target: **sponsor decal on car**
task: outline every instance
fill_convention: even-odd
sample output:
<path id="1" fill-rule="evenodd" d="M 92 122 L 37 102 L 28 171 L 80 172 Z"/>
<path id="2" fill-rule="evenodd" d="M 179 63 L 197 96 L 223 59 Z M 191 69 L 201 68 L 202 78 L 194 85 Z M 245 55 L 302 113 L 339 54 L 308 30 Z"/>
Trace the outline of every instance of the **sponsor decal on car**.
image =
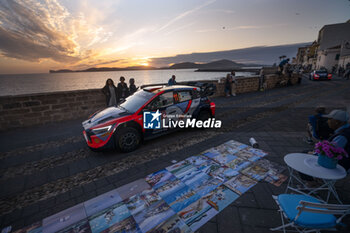
<path id="1" fill-rule="evenodd" d="M 156 112 L 144 112 L 143 125 L 145 129 L 150 129 L 173 128 L 221 128 L 222 123 L 221 120 L 217 120 L 214 118 L 209 118 L 205 120 L 202 120 L 194 118 L 190 115 L 168 115 L 160 113 L 158 109 Z"/>

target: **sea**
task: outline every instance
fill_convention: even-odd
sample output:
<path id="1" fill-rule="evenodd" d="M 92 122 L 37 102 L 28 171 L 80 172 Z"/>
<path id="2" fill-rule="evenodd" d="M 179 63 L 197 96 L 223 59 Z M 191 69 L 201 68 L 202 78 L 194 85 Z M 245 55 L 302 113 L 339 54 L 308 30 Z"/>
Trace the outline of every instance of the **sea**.
<path id="1" fill-rule="evenodd" d="M 226 76 L 227 72 L 195 72 L 195 69 L 187 69 L 169 70 L 165 69 L 163 70 L 149 70 L 127 71 L 92 72 L 52 73 L 26 74 L 16 74 L 0 75 L 0 96 L 16 95 L 65 91 L 81 90 L 101 88 L 105 85 L 106 80 L 110 78 L 114 80 L 115 84 L 119 82 L 120 76 L 125 76 L 127 84 L 130 78 L 134 78 L 136 86 L 139 86 L 147 84 L 167 83 L 173 74 L 176 75 L 176 81 L 216 80 L 218 80 Z M 255 73 L 247 72 L 236 72 L 236 76 L 251 76 Z"/>

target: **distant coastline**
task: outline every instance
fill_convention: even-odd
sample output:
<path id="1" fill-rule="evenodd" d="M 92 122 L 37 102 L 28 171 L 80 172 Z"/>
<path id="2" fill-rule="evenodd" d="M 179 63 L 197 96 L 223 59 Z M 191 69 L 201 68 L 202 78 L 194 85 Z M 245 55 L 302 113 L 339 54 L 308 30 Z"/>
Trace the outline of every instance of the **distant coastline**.
<path id="1" fill-rule="evenodd" d="M 67 69 L 53 70 L 49 70 L 49 73 L 59 73 L 82 72 L 95 72 L 118 71 L 125 71 L 148 70 L 152 70 L 175 69 L 199 69 L 196 71 L 230 71 L 236 69 L 240 69 L 240 70 L 244 67 L 252 67 L 263 66 L 256 64 L 248 64 L 250 65 L 235 62 L 227 59 L 224 59 L 216 61 L 207 63 L 203 63 L 187 62 L 177 63 L 167 67 L 163 67 L 157 68 L 158 67 L 140 66 L 133 66 L 124 68 L 114 67 L 103 67 L 97 68 L 95 67 L 82 70 L 73 70 Z"/>

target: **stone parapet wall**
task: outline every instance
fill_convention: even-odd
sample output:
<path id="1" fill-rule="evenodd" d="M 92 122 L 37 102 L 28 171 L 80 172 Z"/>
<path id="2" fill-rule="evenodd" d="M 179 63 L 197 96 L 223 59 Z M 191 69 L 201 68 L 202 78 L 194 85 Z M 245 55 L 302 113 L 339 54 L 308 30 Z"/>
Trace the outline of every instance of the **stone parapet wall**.
<path id="1" fill-rule="evenodd" d="M 73 119 L 86 118 L 93 113 L 105 107 L 105 98 L 100 89 L 93 89 L 89 90 L 84 90 L 48 93 L 22 95 L 14 96 L 0 96 L 0 130 L 37 125 Z M 238 94 L 257 91 L 259 90 L 259 76 L 254 76 L 252 77 L 237 77 L 236 92 Z M 281 80 L 285 80 L 287 77 L 279 77 L 277 74 L 265 75 L 268 89 L 274 88 Z M 207 82 L 216 84 L 217 90 L 215 94 L 212 97 L 224 96 L 224 82 L 219 82 L 215 80 L 208 80 Z M 292 74 L 291 83 L 295 84 L 298 79 L 298 75 Z"/>
<path id="2" fill-rule="evenodd" d="M 85 90 L 61 92 L 36 94 L 13 96 L 8 96 L 0 97 L 0 130 L 5 130 L 5 129 L 42 124 L 72 119 L 77 119 L 83 117 L 87 117 L 98 109 L 105 107 L 105 98 L 100 89 L 95 89 L 93 90 Z"/>

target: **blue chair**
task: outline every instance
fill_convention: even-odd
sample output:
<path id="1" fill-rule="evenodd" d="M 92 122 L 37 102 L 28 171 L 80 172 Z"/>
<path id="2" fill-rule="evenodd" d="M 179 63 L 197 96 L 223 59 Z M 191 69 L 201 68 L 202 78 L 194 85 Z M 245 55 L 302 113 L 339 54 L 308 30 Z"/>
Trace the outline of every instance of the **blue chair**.
<path id="1" fill-rule="evenodd" d="M 279 211 L 281 215 L 282 225 L 278 227 L 269 229 L 272 231 L 281 231 L 286 232 L 286 228 L 292 227 L 298 232 L 319 232 L 322 230 L 335 230 L 338 225 L 342 225 L 341 221 L 346 215 L 350 213 L 350 205 L 342 205 L 326 204 L 322 203 L 317 199 L 313 197 L 307 195 L 293 194 L 281 194 L 281 195 L 273 197 L 279 207 Z M 284 219 L 287 219 L 288 223 L 285 224 Z M 335 216 L 339 216 L 338 218 Z"/>

